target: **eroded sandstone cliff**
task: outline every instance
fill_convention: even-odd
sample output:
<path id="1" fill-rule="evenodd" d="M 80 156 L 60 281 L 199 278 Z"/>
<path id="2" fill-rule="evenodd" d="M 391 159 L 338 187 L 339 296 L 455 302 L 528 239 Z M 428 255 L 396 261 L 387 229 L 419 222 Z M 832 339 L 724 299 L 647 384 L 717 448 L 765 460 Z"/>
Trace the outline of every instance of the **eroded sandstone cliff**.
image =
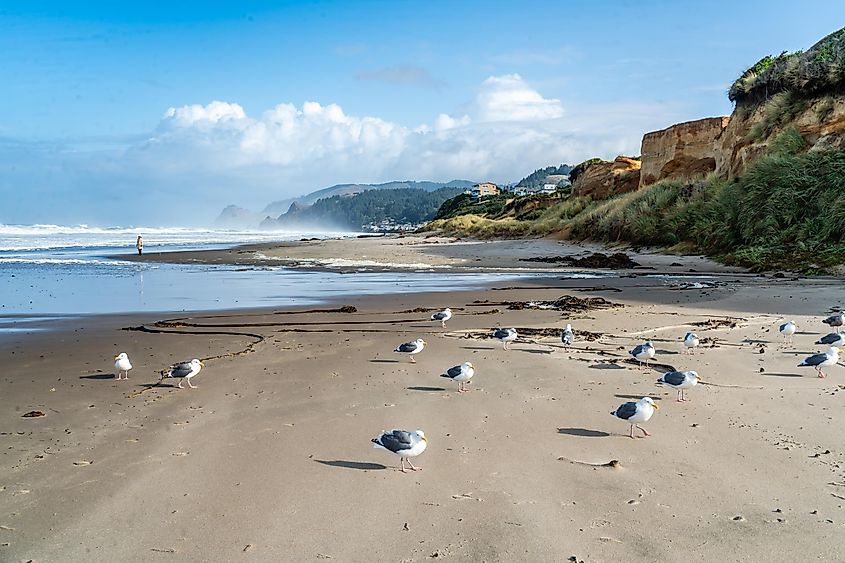
<path id="1" fill-rule="evenodd" d="M 663 130 L 646 133 L 643 138 L 641 148 L 642 166 L 640 176 L 640 188 L 665 179 L 675 179 L 686 180 L 703 177 L 717 169 L 715 145 L 716 141 L 728 125 L 729 117 L 712 117 L 673 125 Z"/>
<path id="2" fill-rule="evenodd" d="M 590 195 L 594 199 L 603 199 L 608 197 L 633 191 L 639 188 L 641 163 L 639 160 L 623 156 L 619 156 L 613 161 L 594 160 L 583 163 L 574 169 L 570 175 L 573 180 L 572 191 L 573 195 L 580 196 Z"/>

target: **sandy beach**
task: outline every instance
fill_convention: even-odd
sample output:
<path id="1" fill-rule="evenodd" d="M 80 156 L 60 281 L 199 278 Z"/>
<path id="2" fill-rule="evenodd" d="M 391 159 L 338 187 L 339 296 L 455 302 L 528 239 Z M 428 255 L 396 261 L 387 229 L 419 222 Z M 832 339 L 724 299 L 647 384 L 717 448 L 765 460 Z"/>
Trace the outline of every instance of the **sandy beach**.
<path id="1" fill-rule="evenodd" d="M 713 266 L 703 259 L 628 252 L 647 270 L 601 279 L 562 279 L 556 276 L 470 291 L 354 298 L 316 307 L 163 315 L 117 315 L 63 320 L 50 332 L 6 336 L 0 343 L 3 368 L 0 380 L 0 559 L 7 561 L 683 561 L 845 561 L 845 440 L 842 433 L 845 369 L 832 365 L 825 380 L 797 363 L 824 348 L 812 343 L 829 330 L 820 320 L 845 297 L 842 280 L 755 276 Z M 456 267 L 479 258 L 482 267 L 534 267 L 520 258 L 564 253 L 555 241 L 505 242 L 485 253 L 486 243 L 396 245 L 376 253 L 378 239 L 359 239 L 354 256 L 378 263 L 439 263 Z M 370 439 L 388 428 L 424 429 L 429 448 L 413 462 L 423 471 L 401 473 L 397 456 L 373 448 Z M 221 251 L 210 260 L 259 253 L 280 261 L 331 259 L 335 243 L 312 243 Z M 649 395 L 662 407 L 645 426 L 653 436 L 631 440 L 628 424 L 609 415 L 620 403 Z M 175 360 L 204 359 L 194 390 L 158 382 L 157 372 Z M 676 403 L 676 391 L 654 382 L 668 368 L 696 369 L 706 383 L 689 390 L 690 402 Z M 438 374 L 466 360 L 477 368 L 467 394 Z M 642 371 L 626 352 L 648 338 L 655 342 L 657 365 Z M 522 335 L 509 352 L 487 336 L 494 328 L 514 326 Z M 392 348 L 419 336 L 429 343 L 414 365 Z M 695 287 L 657 274 L 688 274 L 690 269 L 713 273 L 712 283 Z M 134 365 L 127 381 L 114 381 L 113 355 L 127 351 Z M 799 327 L 794 344 L 783 346 L 776 325 L 793 318 Z M 449 305 L 456 314 L 445 329 L 428 320 L 432 310 Z M 703 343 L 694 356 L 683 355 L 682 336 L 695 329 Z M 568 322 L 576 329 L 575 345 L 563 350 L 558 331 Z M 533 307 L 532 302 L 554 301 L 569 295 L 565 310 Z M 168 257 L 177 260 L 207 259 L 195 255 Z M 39 410 L 44 417 L 21 416 Z"/>

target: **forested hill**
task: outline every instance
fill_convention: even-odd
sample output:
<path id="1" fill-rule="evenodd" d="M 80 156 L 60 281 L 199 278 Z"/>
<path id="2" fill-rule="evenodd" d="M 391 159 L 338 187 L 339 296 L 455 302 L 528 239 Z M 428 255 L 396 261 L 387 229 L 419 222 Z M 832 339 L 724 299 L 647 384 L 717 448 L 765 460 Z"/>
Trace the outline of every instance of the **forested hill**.
<path id="1" fill-rule="evenodd" d="M 352 196 L 337 195 L 317 200 L 313 205 L 305 207 L 293 203 L 288 211 L 275 219 L 267 218 L 261 224 L 262 228 L 279 229 L 336 230 L 351 230 L 356 231 L 367 225 L 388 221 L 399 224 L 406 223 L 417 224 L 432 220 L 440 205 L 445 201 L 463 192 L 462 188 L 448 187 L 430 191 L 414 188 L 382 190 L 368 190 Z"/>
<path id="2" fill-rule="evenodd" d="M 548 176 L 564 175 L 568 175 L 572 169 L 572 166 L 566 164 L 562 164 L 559 166 L 551 166 L 535 170 L 535 171 L 524 178 L 517 183 L 517 186 L 522 187 L 532 187 L 530 188 L 540 187 L 545 184 Z"/>

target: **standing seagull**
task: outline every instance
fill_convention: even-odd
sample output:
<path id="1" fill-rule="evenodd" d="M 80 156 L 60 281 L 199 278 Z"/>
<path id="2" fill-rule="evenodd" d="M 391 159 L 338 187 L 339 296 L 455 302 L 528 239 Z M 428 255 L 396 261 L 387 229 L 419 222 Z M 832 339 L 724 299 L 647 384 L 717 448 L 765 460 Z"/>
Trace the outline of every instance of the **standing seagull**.
<path id="1" fill-rule="evenodd" d="M 179 378 L 178 388 L 182 388 L 183 381 L 187 383 L 190 388 L 194 389 L 197 387 L 191 384 L 190 379 L 197 375 L 204 366 L 204 363 L 197 359 L 193 359 L 189 362 L 181 362 L 173 365 L 167 370 L 163 370 L 160 374 L 160 381 L 166 377 L 171 378 Z"/>
<path id="2" fill-rule="evenodd" d="M 790 342 L 791 343 L 793 339 L 793 335 L 797 332 L 797 324 L 791 320 L 779 326 L 779 331 L 784 337 L 784 343 Z"/>
<path id="3" fill-rule="evenodd" d="M 639 423 L 648 421 L 659 407 L 650 397 L 645 397 L 635 402 L 626 402 L 619 406 L 616 410 L 611 412 L 611 415 L 629 422 L 631 426 L 630 437 L 635 439 L 634 432 L 635 427 L 641 430 L 645 436 L 650 436 L 650 433 L 643 428 L 639 426 Z"/>
<path id="4" fill-rule="evenodd" d="M 500 328 L 495 330 L 492 336 L 499 340 L 503 343 L 503 349 L 508 350 L 510 349 L 510 343 L 516 340 L 518 336 L 518 334 L 515 328 L 510 328 L 502 329 Z"/>
<path id="5" fill-rule="evenodd" d="M 644 361 L 647 369 L 648 367 L 648 361 L 654 358 L 655 354 L 655 349 L 651 342 L 647 341 L 646 343 L 638 345 L 629 352 L 629 354 L 640 362 L 640 366 Z"/>
<path id="6" fill-rule="evenodd" d="M 842 327 L 845 323 L 845 313 L 840 312 L 830 316 L 822 321 L 824 323 L 828 325 L 832 328 L 837 327 Z"/>
<path id="7" fill-rule="evenodd" d="M 451 309 L 447 307 L 443 310 L 433 314 L 430 319 L 433 321 L 440 321 L 443 328 L 446 328 L 446 322 L 452 318 L 452 313 Z"/>
<path id="8" fill-rule="evenodd" d="M 817 341 L 816 340 L 816 344 L 820 344 L 839 347 L 841 346 L 845 347 L 845 332 L 834 332 L 826 335 Z"/>
<path id="9" fill-rule="evenodd" d="M 801 367 L 810 366 L 816 369 L 820 378 L 824 378 L 827 375 L 820 369 L 824 366 L 829 366 L 836 365 L 839 360 L 839 348 L 835 346 L 831 346 L 824 354 L 815 354 L 804 359 L 797 367 Z"/>
<path id="10" fill-rule="evenodd" d="M 700 381 L 700 377 L 696 371 L 687 371 L 683 372 L 675 371 L 665 373 L 661 378 L 657 379 L 657 384 L 666 384 L 678 390 L 678 402 L 683 402 L 687 400 L 685 396 L 685 389 L 695 386 Z"/>
<path id="11" fill-rule="evenodd" d="M 417 456 L 424 452 L 427 446 L 427 441 L 423 431 L 419 430 L 411 432 L 395 429 L 388 431 L 384 431 L 377 437 L 371 440 L 375 448 L 382 448 L 400 456 L 400 466 L 402 472 L 406 472 L 405 465 L 406 458 L 409 466 L 413 471 L 420 470 L 423 468 L 414 467 L 409 458 Z"/>
<path id="12" fill-rule="evenodd" d="M 123 352 L 114 357 L 115 363 L 115 367 L 118 371 L 116 378 L 117 380 L 121 380 L 121 371 L 124 375 L 123 379 L 128 380 L 128 371 L 132 369 L 132 365 L 130 362 L 127 354 Z"/>
<path id="13" fill-rule="evenodd" d="M 404 353 L 408 354 L 412 363 L 416 363 L 414 355 L 419 353 L 425 348 L 426 343 L 421 337 L 411 342 L 404 343 L 395 348 L 394 352 L 400 353 Z"/>
<path id="14" fill-rule="evenodd" d="M 574 341 L 574 333 L 572 329 L 571 324 L 567 324 L 564 330 L 561 335 L 561 340 L 563 344 L 566 348 L 570 347 Z"/>
<path id="15" fill-rule="evenodd" d="M 466 388 L 466 384 L 474 375 L 474 368 L 471 362 L 466 362 L 462 364 L 448 369 L 441 377 L 449 378 L 459 383 L 459 392 L 469 391 Z"/>
<path id="16" fill-rule="evenodd" d="M 683 343 L 688 353 L 693 354 L 694 352 L 694 348 L 698 347 L 700 343 L 697 335 L 693 332 L 687 332 L 684 338 Z"/>

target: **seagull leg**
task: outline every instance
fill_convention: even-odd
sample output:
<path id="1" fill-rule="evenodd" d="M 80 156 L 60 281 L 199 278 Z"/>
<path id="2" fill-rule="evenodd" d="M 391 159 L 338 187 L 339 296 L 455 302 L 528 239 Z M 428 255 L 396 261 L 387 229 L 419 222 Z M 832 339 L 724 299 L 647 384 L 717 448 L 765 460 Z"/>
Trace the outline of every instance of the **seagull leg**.
<path id="1" fill-rule="evenodd" d="M 408 463 L 411 469 L 414 471 L 422 470 L 422 467 L 418 468 L 414 466 L 413 465 L 410 459 L 407 459 Z"/>
<path id="2" fill-rule="evenodd" d="M 819 378 L 825 378 L 826 376 L 826 375 L 822 370 L 819 366 L 818 371 Z"/>
<path id="3" fill-rule="evenodd" d="M 446 328 L 446 324 L 445 321 L 442 321 L 441 324 L 442 328 Z"/>
<path id="4" fill-rule="evenodd" d="M 415 359 L 413 355 L 411 355 L 409 356 L 411 363 L 416 363 Z"/>
<path id="5" fill-rule="evenodd" d="M 400 457 L 400 468 L 403 473 L 405 473 L 406 472 L 405 465 L 404 466 L 405 459 L 404 457 Z"/>
<path id="6" fill-rule="evenodd" d="M 177 386 L 178 388 L 182 389 L 183 387 L 182 388 L 183 381 L 181 378 Z"/>
<path id="7" fill-rule="evenodd" d="M 634 433 L 634 424 L 631 424 L 630 429 L 630 438 L 634 439 L 635 438 Z"/>
<path id="8" fill-rule="evenodd" d="M 187 378 L 185 380 L 190 388 L 193 389 L 197 388 L 197 386 L 193 386 L 190 382 L 190 380 L 191 379 Z"/>
<path id="9" fill-rule="evenodd" d="M 677 402 L 682 402 L 684 401 L 683 396 L 683 390 L 679 388 Z"/>
<path id="10" fill-rule="evenodd" d="M 641 427 L 637 424 L 636 427 L 641 430 L 644 434 L 644 436 L 650 436 L 651 434 L 645 429 Z"/>

